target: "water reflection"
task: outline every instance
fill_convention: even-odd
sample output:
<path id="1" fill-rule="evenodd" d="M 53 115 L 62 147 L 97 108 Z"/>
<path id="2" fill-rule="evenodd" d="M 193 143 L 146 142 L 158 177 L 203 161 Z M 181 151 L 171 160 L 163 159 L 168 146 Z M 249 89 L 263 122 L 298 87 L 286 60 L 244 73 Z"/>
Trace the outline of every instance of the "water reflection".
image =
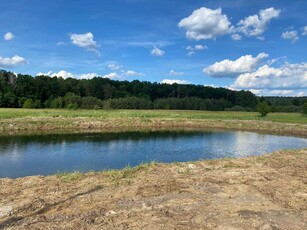
<path id="1" fill-rule="evenodd" d="M 302 138 L 268 135 L 247 132 L 197 131 L 162 131 L 158 132 L 132 132 L 118 133 L 84 134 L 58 135 L 0 137 L 0 177 L 16 177 L 39 174 L 44 175 L 50 174 L 58 172 L 79 170 L 77 171 L 101 170 L 111 168 L 123 168 L 128 164 L 134 166 L 142 162 L 146 162 L 154 160 L 162 162 L 185 161 L 191 161 L 201 159 L 211 159 L 229 157 L 242 157 L 266 153 L 281 149 L 302 148 L 307 147 L 307 139 Z"/>

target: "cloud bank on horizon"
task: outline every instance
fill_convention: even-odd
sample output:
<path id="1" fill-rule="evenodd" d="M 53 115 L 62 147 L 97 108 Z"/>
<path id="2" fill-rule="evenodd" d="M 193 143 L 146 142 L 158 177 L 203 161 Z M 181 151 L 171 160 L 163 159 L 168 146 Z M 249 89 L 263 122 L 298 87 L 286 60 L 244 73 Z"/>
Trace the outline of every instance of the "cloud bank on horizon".
<path id="1" fill-rule="evenodd" d="M 197 84 L 230 88 L 236 90 L 249 90 L 258 95 L 291 96 L 307 96 L 307 16 L 304 11 L 307 7 L 307 2 L 301 1 L 290 3 L 286 0 L 275 1 L 271 0 L 253 0 L 249 1 L 235 0 L 231 3 L 221 0 L 191 3 L 183 0 L 176 1 L 176 7 L 172 7 L 175 3 L 169 0 L 143 1 L 134 1 L 118 0 L 108 3 L 96 0 L 90 5 L 76 6 L 74 11 L 69 10 L 73 0 L 65 1 L 56 0 L 52 2 L 39 3 L 35 6 L 23 3 L 10 2 L 0 3 L 4 13 L 0 15 L 3 22 L 9 15 L 17 20 L 8 21 L 0 30 L 3 36 L 0 46 L 0 68 L 16 72 L 67 78 L 90 79 L 97 76 L 117 80 L 137 80 L 157 82 L 168 84 Z M 18 3 L 20 11 L 13 11 Z M 45 19 L 52 18 L 52 22 Z M 35 13 L 40 10 L 40 14 Z"/>

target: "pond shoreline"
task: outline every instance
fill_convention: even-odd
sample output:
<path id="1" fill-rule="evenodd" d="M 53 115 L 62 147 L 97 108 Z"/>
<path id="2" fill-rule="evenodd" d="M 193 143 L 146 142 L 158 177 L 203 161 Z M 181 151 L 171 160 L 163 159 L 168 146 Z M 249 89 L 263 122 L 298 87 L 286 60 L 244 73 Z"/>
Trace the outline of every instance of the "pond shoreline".
<path id="1" fill-rule="evenodd" d="M 207 160 L 194 162 L 166 164 L 158 163 L 151 163 L 121 170 L 113 170 L 100 172 L 59 174 L 51 176 L 34 176 L 15 179 L 0 179 L 0 229 L 14 229 L 53 228 L 59 226 L 66 229 L 122 229 L 126 228 L 133 229 L 167 229 L 179 228 L 210 229 L 214 228 L 219 229 L 231 228 L 236 229 L 306 229 L 307 217 L 307 169 L 307 149 L 280 151 L 265 155 L 238 159 Z"/>
<path id="2" fill-rule="evenodd" d="M 303 137 L 307 137 L 307 124 L 282 123 L 269 121 L 251 120 L 231 120 L 227 119 L 223 120 L 219 119 L 178 119 L 148 118 L 144 119 L 140 118 L 111 118 L 103 119 L 78 117 L 76 118 L 26 118 L 4 119 L 0 120 L 0 125 L 1 135 L 21 135 L 29 133 L 55 133 L 98 132 L 111 132 L 128 131 L 151 130 L 184 129 L 207 129 L 234 130 L 257 132 L 271 134 L 286 135 L 290 135 Z"/>
<path id="3" fill-rule="evenodd" d="M 14 179 L 0 178 L 0 229 L 46 229 L 60 227 L 66 229 L 220 229 L 305 229 L 307 221 L 307 169 L 307 149 L 287 150 L 261 156 L 236 159 L 209 160 L 183 163 L 159 164 L 154 163 L 118 170 L 84 173 L 64 173 L 51 176 L 33 176 Z M 237 130 L 271 134 L 307 137 L 307 122 L 278 122 L 269 120 L 209 118 L 182 117 L 180 112 L 178 117 L 149 117 L 143 112 L 135 117 L 100 117 L 100 115 L 89 117 L 87 112 L 86 116 L 65 117 L 57 116 L 26 116 L 0 119 L 0 136 L 10 135 L 74 133 L 158 130 L 183 129 L 208 129 Z"/>

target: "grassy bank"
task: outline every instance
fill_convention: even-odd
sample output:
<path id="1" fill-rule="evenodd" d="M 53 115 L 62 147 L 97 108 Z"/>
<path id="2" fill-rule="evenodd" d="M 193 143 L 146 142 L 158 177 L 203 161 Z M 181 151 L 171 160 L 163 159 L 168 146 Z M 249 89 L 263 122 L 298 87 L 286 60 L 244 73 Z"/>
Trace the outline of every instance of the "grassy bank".
<path id="1" fill-rule="evenodd" d="M 13 179 L 0 179 L 0 229 L 52 229 L 56 228 L 65 229 L 295 229 L 299 230 L 306 229 L 307 217 L 307 186 L 306 182 L 307 174 L 307 149 L 288 151 L 281 151 L 266 155 L 239 159 L 227 159 L 167 164 L 155 163 L 145 164 L 132 168 L 99 172 L 59 174 L 45 177 L 36 176 Z"/>
<path id="2" fill-rule="evenodd" d="M 96 130 L 101 131 L 123 129 L 162 128 L 182 127 L 203 128 L 213 128 L 243 130 L 257 131 L 275 133 L 307 136 L 307 117 L 297 113 L 271 113 L 265 118 L 260 117 L 258 113 L 244 112 L 221 112 L 199 111 L 158 110 L 73 110 L 41 109 L 2 109 L 0 111 L 0 130 L 4 133 L 8 132 L 13 133 L 19 133 L 22 131 L 31 131 L 36 130 L 47 131 L 61 131 L 65 130 L 76 131 L 83 131 Z"/>

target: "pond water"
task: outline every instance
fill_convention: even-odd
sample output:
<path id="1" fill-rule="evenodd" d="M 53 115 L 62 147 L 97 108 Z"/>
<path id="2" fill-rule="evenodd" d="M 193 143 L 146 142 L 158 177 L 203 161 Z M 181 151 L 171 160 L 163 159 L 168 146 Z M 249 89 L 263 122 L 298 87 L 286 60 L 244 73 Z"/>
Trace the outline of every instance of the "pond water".
<path id="1" fill-rule="evenodd" d="M 134 166 L 144 162 L 156 161 L 161 162 L 173 162 L 177 161 L 182 162 L 203 159 L 212 159 L 230 157 L 236 158 L 262 154 L 283 149 L 307 148 L 307 139 L 303 138 L 271 135 L 237 131 L 156 131 L 154 132 L 138 132 L 104 133 L 58 135 L 16 136 L 10 136 L 0 137 L 0 177 L 8 177 L 13 178 L 31 175 L 47 175 L 59 172 L 67 172 L 76 171 L 85 172 L 93 170 L 96 171 L 107 169 L 119 169 L 129 165 Z"/>

